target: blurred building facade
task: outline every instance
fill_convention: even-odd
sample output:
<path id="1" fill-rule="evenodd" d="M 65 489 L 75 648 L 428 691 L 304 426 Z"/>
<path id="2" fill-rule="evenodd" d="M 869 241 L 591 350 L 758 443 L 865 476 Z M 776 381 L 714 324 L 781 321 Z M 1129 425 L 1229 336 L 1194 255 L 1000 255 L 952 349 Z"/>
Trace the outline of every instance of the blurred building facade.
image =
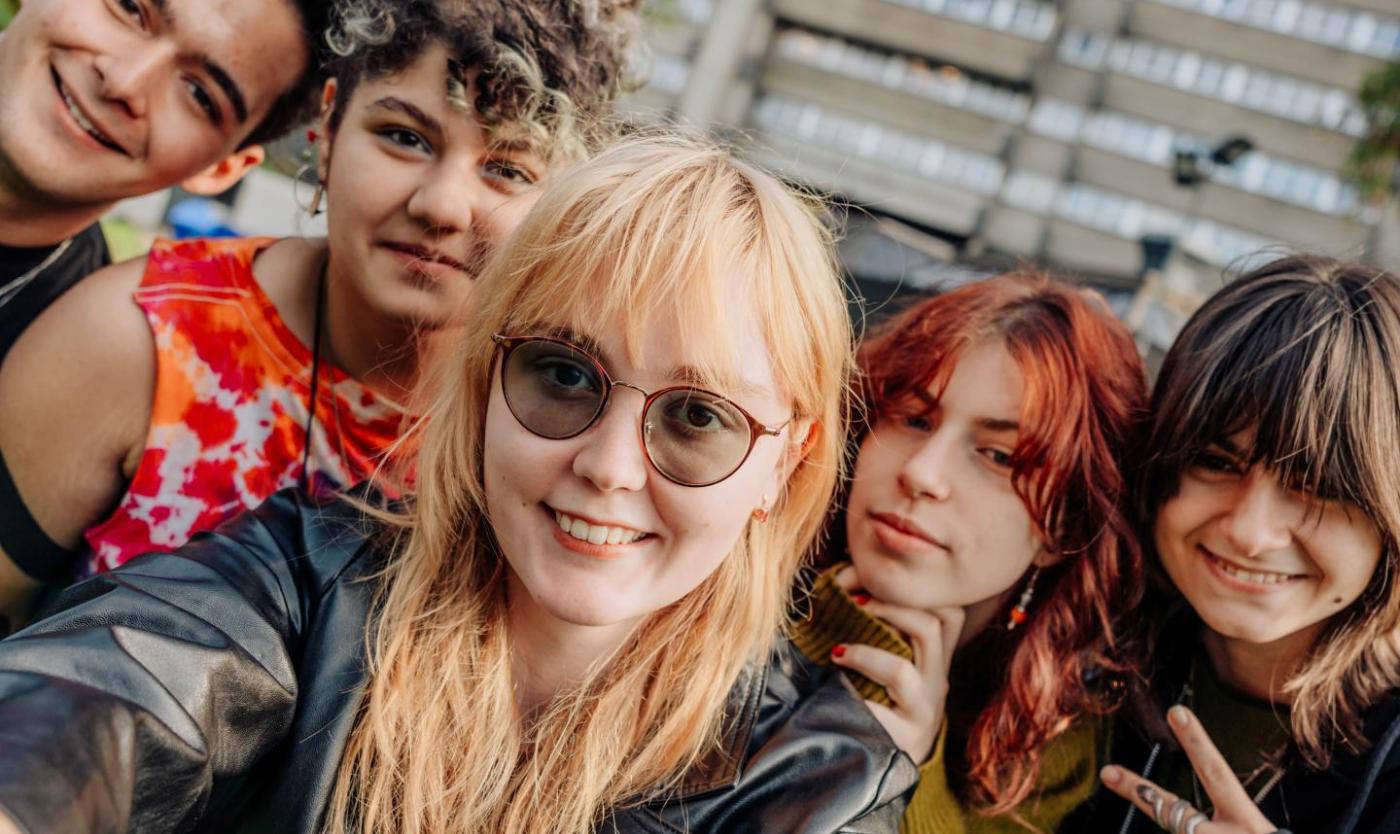
<path id="1" fill-rule="evenodd" d="M 1152 235 L 1175 239 L 1186 263 L 1212 274 L 1277 244 L 1351 257 L 1367 256 L 1393 263 L 1400 254 L 1400 225 L 1392 211 L 1362 205 L 1342 174 L 1350 149 L 1365 127 L 1353 95 L 1365 74 L 1400 56 L 1400 0 L 701 0 L 663 0 L 650 29 L 655 61 L 650 86 L 633 97 L 632 107 L 644 117 L 729 126 L 740 143 L 769 166 L 939 240 L 961 261 L 994 256 L 1029 258 L 1078 273 L 1101 286 L 1135 289 L 1143 269 L 1141 238 Z M 1178 151 L 1209 167 L 1210 149 L 1229 137 L 1246 137 L 1254 149 L 1187 188 L 1173 183 Z"/>

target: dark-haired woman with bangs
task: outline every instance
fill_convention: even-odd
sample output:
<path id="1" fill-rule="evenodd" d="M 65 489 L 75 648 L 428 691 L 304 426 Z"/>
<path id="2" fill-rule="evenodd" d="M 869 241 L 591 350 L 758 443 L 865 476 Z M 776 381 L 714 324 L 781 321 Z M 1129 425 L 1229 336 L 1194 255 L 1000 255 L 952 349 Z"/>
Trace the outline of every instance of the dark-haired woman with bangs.
<path id="1" fill-rule="evenodd" d="M 1134 665 L 1116 624 L 1141 591 L 1141 559 L 1128 522 L 1125 458 L 1147 398 L 1143 369 L 1129 334 L 1095 295 L 1042 275 L 1012 273 L 928 299 L 889 322 L 860 352 L 867 414 L 846 507 L 834 527 L 851 563 L 836 565 L 816 580 L 796 642 L 810 658 L 845 668 L 893 738 L 922 768 L 921 783 L 902 822 L 904 832 L 1048 831 L 1093 792 L 1105 721 Z"/>
<path id="2" fill-rule="evenodd" d="M 1118 721 L 1103 793 L 1062 831 L 1128 834 L 1166 829 L 1174 834 L 1267 834 L 1283 828 L 1309 834 L 1376 834 L 1400 830 L 1400 634 L 1400 405 L 1400 278 L 1374 267 L 1296 255 L 1259 267 L 1216 294 L 1193 316 L 1166 358 L 1155 389 L 1137 496 L 1158 569 L 1149 601 L 1140 608 L 1152 632 L 1151 686 L 1139 716 Z"/>

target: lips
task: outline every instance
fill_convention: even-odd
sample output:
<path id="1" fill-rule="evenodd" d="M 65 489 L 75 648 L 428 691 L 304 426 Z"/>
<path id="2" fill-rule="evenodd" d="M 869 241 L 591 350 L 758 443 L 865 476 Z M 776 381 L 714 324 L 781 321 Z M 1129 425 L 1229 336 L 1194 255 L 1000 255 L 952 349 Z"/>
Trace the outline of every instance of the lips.
<path id="1" fill-rule="evenodd" d="M 79 128 L 100 145 L 125 156 L 132 156 L 127 151 L 94 122 L 78 103 L 63 83 L 56 70 L 51 67 L 51 72 L 56 90 L 67 111 Z"/>
<path id="2" fill-rule="evenodd" d="M 906 517 L 893 513 L 870 513 L 869 518 L 876 523 L 876 532 L 878 536 L 882 533 L 881 526 L 896 534 L 900 538 L 906 538 L 921 542 L 946 552 L 949 548 L 941 540 Z M 880 538 L 891 538 L 886 535 Z"/>
<path id="3" fill-rule="evenodd" d="M 469 271 L 465 263 L 443 252 L 423 245 L 398 242 L 384 242 L 382 246 L 413 261 L 435 264 L 465 272 Z"/>

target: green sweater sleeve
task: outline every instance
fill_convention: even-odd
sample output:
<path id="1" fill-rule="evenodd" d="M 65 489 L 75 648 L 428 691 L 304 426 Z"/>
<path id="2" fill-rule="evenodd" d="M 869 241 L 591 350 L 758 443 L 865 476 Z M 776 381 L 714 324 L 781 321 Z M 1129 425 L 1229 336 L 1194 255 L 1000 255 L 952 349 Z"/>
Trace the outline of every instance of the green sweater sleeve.
<path id="1" fill-rule="evenodd" d="M 950 785 L 945 756 L 946 724 L 940 732 L 929 760 L 920 766 L 920 782 L 908 805 L 901 827 L 903 834 L 1026 834 L 1033 831 L 1050 832 L 1077 806 L 1088 799 L 1096 785 L 1099 750 L 1104 747 L 1109 722 L 1091 716 L 1082 718 L 1053 739 L 1042 754 L 1041 769 L 1033 792 L 1014 815 L 987 817 L 964 805 Z M 808 618 L 797 624 L 792 641 L 812 662 L 831 667 L 830 651 L 836 644 L 867 644 L 912 660 L 913 650 L 896 630 L 874 617 L 834 584 L 834 576 L 845 564 L 835 566 L 818 577 L 810 592 Z M 866 699 L 887 705 L 892 704 L 882 686 L 848 669 L 843 672 Z"/>

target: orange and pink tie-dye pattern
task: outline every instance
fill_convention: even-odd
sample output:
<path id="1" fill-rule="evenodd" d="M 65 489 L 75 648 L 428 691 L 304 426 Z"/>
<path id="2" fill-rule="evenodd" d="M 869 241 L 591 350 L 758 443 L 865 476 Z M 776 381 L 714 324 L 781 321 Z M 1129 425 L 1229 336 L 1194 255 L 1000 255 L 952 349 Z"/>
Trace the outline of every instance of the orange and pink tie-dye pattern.
<path id="1" fill-rule="evenodd" d="M 156 388 L 146 446 L 126 493 L 112 515 L 85 533 L 90 552 L 85 574 L 109 570 L 142 553 L 171 550 L 244 509 L 255 507 L 277 490 L 302 483 L 307 422 L 312 426 L 307 482 L 317 491 L 339 489 L 371 476 L 408 420 L 402 412 L 321 357 L 315 421 L 309 421 L 312 351 L 289 330 L 252 275 L 252 259 L 275 240 L 265 239 L 159 241 L 150 253 L 141 286 L 133 296 L 151 325 L 157 354 Z"/>

